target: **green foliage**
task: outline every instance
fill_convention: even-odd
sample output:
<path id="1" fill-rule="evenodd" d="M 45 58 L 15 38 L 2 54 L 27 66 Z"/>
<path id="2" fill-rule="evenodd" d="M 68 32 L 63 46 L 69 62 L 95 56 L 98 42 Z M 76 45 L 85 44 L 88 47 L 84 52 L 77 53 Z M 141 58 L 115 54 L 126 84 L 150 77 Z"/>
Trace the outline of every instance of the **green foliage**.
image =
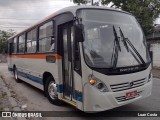
<path id="1" fill-rule="evenodd" d="M 87 0 L 74 0 L 72 1 L 78 5 L 90 3 L 91 4 L 94 6 L 99 6 L 99 2 L 94 2 L 94 0 L 89 0 L 91 1 Z"/>
<path id="2" fill-rule="evenodd" d="M 78 5 L 82 4 L 86 4 L 87 2 L 87 0 L 73 0 L 73 2 L 78 4 Z"/>
<path id="3" fill-rule="evenodd" d="M 112 7 L 120 8 L 121 9 L 125 11 L 127 11 L 131 13 L 135 16 L 136 16 L 136 17 L 141 25 L 145 33 L 146 34 L 147 34 L 149 30 L 153 28 L 153 23 L 155 19 L 159 16 L 160 12 L 160 1 L 158 0 L 102 0 L 102 4 L 105 5 L 107 5 L 112 2 L 113 3 Z"/>
<path id="4" fill-rule="evenodd" d="M 107 5 L 112 3 L 111 7 L 118 8 L 131 13 L 136 17 L 143 29 L 145 33 L 146 34 L 147 34 L 149 30 L 153 28 L 153 23 L 155 19 L 159 16 L 160 12 L 160 0 L 101 0 L 102 4 L 103 5 Z M 85 1 L 87 0 L 73 0 L 75 1 L 73 2 L 80 4 L 84 4 L 84 1 Z M 81 1 L 82 1 L 83 1 L 82 3 Z"/>
<path id="5" fill-rule="evenodd" d="M 7 47 L 7 39 L 15 34 L 16 33 L 12 30 L 6 31 L 0 30 L 0 53 L 4 53 L 6 51 Z"/>

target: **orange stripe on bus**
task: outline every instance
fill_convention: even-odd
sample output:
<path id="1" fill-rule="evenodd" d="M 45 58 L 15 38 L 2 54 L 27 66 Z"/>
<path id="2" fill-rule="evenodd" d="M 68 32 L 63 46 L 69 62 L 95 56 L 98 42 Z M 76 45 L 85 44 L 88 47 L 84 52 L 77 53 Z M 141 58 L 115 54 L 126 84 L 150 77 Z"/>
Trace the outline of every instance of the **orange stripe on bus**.
<path id="1" fill-rule="evenodd" d="M 56 59 L 62 59 L 62 57 L 60 55 L 56 54 L 30 54 L 26 55 L 28 54 L 20 55 L 16 54 L 18 55 L 8 55 L 8 57 L 17 58 L 26 58 L 39 59 L 46 59 L 46 56 L 55 56 Z"/>

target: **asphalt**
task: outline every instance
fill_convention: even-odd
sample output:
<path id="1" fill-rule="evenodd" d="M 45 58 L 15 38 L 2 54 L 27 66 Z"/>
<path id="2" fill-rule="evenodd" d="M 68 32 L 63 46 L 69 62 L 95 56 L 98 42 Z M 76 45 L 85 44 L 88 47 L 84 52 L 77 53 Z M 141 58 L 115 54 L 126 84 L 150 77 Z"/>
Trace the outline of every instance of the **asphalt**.
<path id="1" fill-rule="evenodd" d="M 11 103 L 9 100 L 9 106 L 11 106 L 13 108 L 18 105 L 25 105 L 26 103 L 27 107 L 26 110 L 29 111 L 73 111 L 77 110 L 73 107 L 67 104 L 64 104 L 64 106 L 56 106 L 49 103 L 47 99 L 43 94 L 43 92 L 28 84 L 24 82 L 17 84 L 13 78 L 13 76 L 7 69 L 7 64 L 0 63 L 0 74 L 4 80 L 0 79 L 0 91 L 3 91 L 4 87 L 11 93 L 6 92 L 7 95 L 6 100 L 9 99 L 10 96 L 12 96 L 16 102 L 14 105 L 10 104 Z M 130 104 L 111 110 L 99 113 L 95 113 L 94 116 L 95 117 L 87 117 L 83 116 L 75 117 L 64 117 L 44 118 L 33 118 L 30 120 L 51 120 L 55 119 L 58 120 L 64 118 L 62 119 L 69 120 L 95 120 L 107 120 L 105 119 L 114 120 L 129 120 L 127 119 L 134 120 L 159 120 L 159 118 L 155 117 L 109 117 L 102 117 L 99 115 L 105 116 L 106 114 L 110 114 L 111 111 L 115 111 L 119 112 L 126 111 L 141 111 L 139 112 L 146 111 L 159 111 L 160 113 L 160 89 L 159 91 L 160 85 L 160 80 L 157 76 L 157 79 L 154 72 L 152 95 L 149 97 Z M 160 70 L 156 70 L 156 74 L 158 74 L 159 76 Z M 127 116 L 127 112 L 122 114 L 124 114 L 124 116 Z M 2 107 L 1 103 L 0 106 L 1 107 Z M 5 108 L 7 106 L 6 104 Z"/>

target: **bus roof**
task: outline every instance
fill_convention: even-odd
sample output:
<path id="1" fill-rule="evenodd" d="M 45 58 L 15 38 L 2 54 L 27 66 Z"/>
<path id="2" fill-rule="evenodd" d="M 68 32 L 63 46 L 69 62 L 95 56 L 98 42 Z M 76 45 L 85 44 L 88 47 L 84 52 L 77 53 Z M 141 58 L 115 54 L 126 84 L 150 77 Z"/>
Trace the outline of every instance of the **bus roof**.
<path id="1" fill-rule="evenodd" d="M 81 6 L 72 6 L 64 8 L 56 12 L 41 20 L 35 24 L 28 28 L 23 30 L 23 31 L 20 32 L 9 38 L 9 39 L 14 38 L 14 37 L 23 33 L 26 31 L 30 30 L 31 29 L 44 22 L 47 20 L 48 20 L 58 15 L 63 13 L 70 12 L 75 16 L 76 16 L 76 11 L 79 9 L 102 9 L 116 11 L 125 13 L 130 14 L 130 13 L 117 9 L 105 7 L 103 6 L 94 6 L 84 5 L 86 6 L 83 5 Z"/>

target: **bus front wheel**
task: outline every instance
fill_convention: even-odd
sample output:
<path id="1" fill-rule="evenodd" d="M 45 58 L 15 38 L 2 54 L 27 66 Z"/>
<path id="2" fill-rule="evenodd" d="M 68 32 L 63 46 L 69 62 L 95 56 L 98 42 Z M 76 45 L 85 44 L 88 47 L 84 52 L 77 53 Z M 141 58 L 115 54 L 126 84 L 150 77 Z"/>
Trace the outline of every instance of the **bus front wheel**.
<path id="1" fill-rule="evenodd" d="M 45 84 L 45 94 L 49 101 L 51 103 L 55 105 L 62 105 L 62 101 L 59 100 L 58 97 L 56 84 L 52 76 L 48 77 L 48 78 Z"/>

